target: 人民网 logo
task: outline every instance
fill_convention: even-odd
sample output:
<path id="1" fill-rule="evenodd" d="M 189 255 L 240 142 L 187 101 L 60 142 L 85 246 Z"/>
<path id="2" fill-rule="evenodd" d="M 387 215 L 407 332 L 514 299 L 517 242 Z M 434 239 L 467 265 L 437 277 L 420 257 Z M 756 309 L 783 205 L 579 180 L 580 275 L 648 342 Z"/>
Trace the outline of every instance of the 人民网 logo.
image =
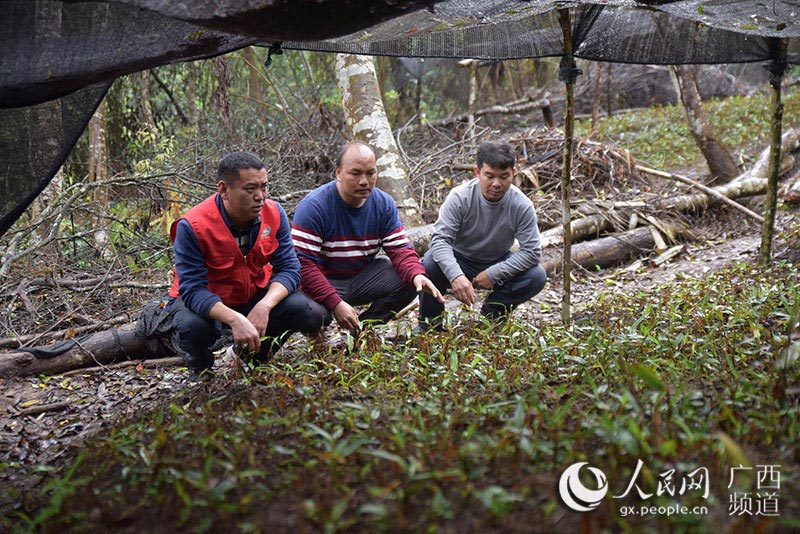
<path id="1" fill-rule="evenodd" d="M 573 510 L 582 512 L 594 510 L 605 496 L 608 490 L 608 484 L 606 475 L 600 469 L 589 466 L 588 469 L 595 477 L 597 484 L 597 489 L 592 489 L 588 488 L 580 481 L 579 473 L 581 469 L 588 462 L 580 462 L 570 465 L 563 473 L 559 482 L 559 491 L 561 498 L 566 505 Z"/>

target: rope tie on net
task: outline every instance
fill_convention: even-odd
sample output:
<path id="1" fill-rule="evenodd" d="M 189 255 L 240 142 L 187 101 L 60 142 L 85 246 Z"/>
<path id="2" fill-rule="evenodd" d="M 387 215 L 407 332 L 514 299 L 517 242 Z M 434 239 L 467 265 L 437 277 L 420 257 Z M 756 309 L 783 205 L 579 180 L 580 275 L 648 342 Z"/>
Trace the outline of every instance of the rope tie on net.
<path id="1" fill-rule="evenodd" d="M 770 61 L 764 68 L 769 71 L 770 75 L 769 80 L 770 85 L 775 89 L 780 88 L 783 75 L 788 65 L 787 57 L 781 56 Z"/>
<path id="2" fill-rule="evenodd" d="M 582 70 L 578 68 L 574 56 L 570 54 L 566 54 L 561 57 L 559 65 L 559 80 L 565 83 L 571 84 L 575 83 L 579 75 L 583 74 Z"/>
<path id="3" fill-rule="evenodd" d="M 266 69 L 270 67 L 273 61 L 272 58 L 273 55 L 283 55 L 282 43 L 281 41 L 277 41 L 272 43 L 268 51 L 268 55 L 266 60 L 264 64 L 265 68 Z"/>
<path id="4" fill-rule="evenodd" d="M 769 83 L 775 90 L 780 88 L 783 75 L 788 66 L 787 54 L 788 40 L 784 39 L 771 38 L 768 44 L 772 59 L 764 68 L 770 72 Z"/>

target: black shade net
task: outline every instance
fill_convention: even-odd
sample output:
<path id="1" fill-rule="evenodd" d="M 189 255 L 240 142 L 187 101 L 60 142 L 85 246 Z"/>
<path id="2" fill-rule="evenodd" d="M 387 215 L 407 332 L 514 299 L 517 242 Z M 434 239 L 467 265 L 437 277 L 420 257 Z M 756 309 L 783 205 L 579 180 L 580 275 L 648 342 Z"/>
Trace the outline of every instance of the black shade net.
<path id="1" fill-rule="evenodd" d="M 2 236 L 52 178 L 74 145 L 112 81 L 123 75 L 170 63 L 210 57 L 255 44 L 269 46 L 282 41 L 283 48 L 408 57 L 433 57 L 502 59 L 562 56 L 564 47 L 556 10 L 569 6 L 573 29 L 574 56 L 590 60 L 646 64 L 709 64 L 777 61 L 778 40 L 787 40 L 785 62 L 800 64 L 800 0 L 766 2 L 711 0 L 561 2 L 529 0 L 455 0 L 435 1 L 401 0 L 151 0 L 85 1 L 0 0 L 0 227 Z"/>

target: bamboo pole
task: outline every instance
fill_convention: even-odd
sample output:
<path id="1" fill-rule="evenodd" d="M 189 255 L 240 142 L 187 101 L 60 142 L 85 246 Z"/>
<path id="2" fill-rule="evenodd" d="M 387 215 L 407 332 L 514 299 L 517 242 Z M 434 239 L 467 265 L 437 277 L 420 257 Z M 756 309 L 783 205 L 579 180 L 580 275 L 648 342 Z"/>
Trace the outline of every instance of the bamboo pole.
<path id="1" fill-rule="evenodd" d="M 769 166 L 769 172 L 767 180 L 767 191 L 765 200 L 764 223 L 762 227 L 762 237 L 759 252 L 759 261 L 762 267 L 767 267 L 771 261 L 771 252 L 775 221 L 779 170 L 780 165 L 782 128 L 783 105 L 781 99 L 781 86 L 782 78 L 786 65 L 786 52 L 789 40 L 783 39 L 773 39 L 770 44 L 775 48 L 775 55 L 770 68 L 771 73 L 770 82 L 773 88 L 772 102 L 771 139 Z"/>
<path id="2" fill-rule="evenodd" d="M 559 78 L 565 83 L 566 101 L 564 132 L 564 151 L 561 186 L 562 192 L 563 255 L 562 278 L 562 321 L 565 326 L 570 325 L 571 287 L 571 256 L 572 235 L 570 205 L 570 192 L 571 168 L 574 122 L 574 85 L 576 77 L 580 72 L 577 68 L 573 54 L 572 31 L 569 10 L 561 7 L 558 11 L 560 25 L 562 30 L 564 43 L 564 52 L 559 70 Z"/>

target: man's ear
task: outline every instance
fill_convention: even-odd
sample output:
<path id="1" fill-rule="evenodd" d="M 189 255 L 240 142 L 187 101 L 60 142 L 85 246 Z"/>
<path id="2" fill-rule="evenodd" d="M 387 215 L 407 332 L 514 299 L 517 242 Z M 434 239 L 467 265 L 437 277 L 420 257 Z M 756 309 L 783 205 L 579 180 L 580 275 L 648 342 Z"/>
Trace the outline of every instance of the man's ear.
<path id="1" fill-rule="evenodd" d="M 473 170 L 476 177 L 479 177 L 480 173 L 480 170 L 478 166 L 477 165 L 473 167 Z"/>
<path id="2" fill-rule="evenodd" d="M 227 185 L 225 181 L 219 181 L 217 184 L 218 192 L 223 198 L 224 199 L 227 197 L 228 189 Z"/>

